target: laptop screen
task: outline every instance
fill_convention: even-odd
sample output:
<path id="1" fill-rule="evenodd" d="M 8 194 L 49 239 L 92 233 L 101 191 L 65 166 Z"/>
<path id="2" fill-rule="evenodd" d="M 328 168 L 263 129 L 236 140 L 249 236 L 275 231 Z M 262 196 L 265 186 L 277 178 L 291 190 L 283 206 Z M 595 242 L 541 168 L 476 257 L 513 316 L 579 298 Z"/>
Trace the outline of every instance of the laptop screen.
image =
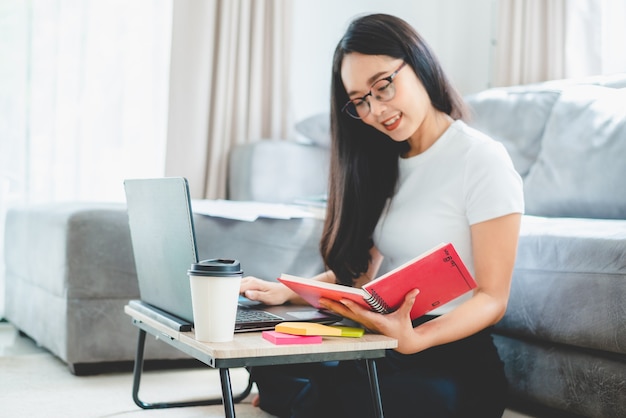
<path id="1" fill-rule="evenodd" d="M 186 178 L 159 178 L 157 179 L 130 179 L 124 181 L 130 230 L 141 299 L 144 301 L 183 319 L 193 322 L 190 287 L 187 272 L 191 264 L 197 262 L 198 258 L 188 184 Z"/>

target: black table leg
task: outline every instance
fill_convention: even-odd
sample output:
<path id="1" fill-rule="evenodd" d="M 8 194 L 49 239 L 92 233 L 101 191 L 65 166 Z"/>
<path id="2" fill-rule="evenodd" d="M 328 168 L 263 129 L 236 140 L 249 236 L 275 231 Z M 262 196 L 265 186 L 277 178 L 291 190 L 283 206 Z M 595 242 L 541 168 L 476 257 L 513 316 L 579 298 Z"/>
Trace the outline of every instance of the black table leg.
<path id="1" fill-rule="evenodd" d="M 222 403 L 222 398 L 215 398 L 202 400 L 181 402 L 148 403 L 139 399 L 139 392 L 141 377 L 143 370 L 146 330 L 140 329 L 138 339 L 133 375 L 133 381 L 132 398 L 136 405 L 143 409 L 161 409 L 179 407 L 218 405 Z M 230 382 L 230 377 L 228 373 L 228 369 L 226 369 L 228 385 L 228 398 L 232 415 L 226 415 L 234 417 L 234 403 L 239 402 L 248 396 L 252 388 L 252 381 L 249 379 L 248 385 L 244 391 L 236 397 L 233 397 Z M 224 387 L 224 380 L 222 376 L 222 369 L 220 369 L 220 376 L 222 380 L 222 390 Z M 227 407 L 225 402 L 225 408 Z"/>
<path id="2" fill-rule="evenodd" d="M 233 397 L 230 376 L 228 368 L 220 368 L 219 370 L 221 379 L 222 393 L 225 415 L 228 418 L 234 418 L 235 416 Z"/>
<path id="3" fill-rule="evenodd" d="M 384 417 L 381 398 L 376 365 L 375 359 L 366 359 L 366 365 L 370 383 L 370 387 L 374 410 L 376 417 L 380 418 Z"/>

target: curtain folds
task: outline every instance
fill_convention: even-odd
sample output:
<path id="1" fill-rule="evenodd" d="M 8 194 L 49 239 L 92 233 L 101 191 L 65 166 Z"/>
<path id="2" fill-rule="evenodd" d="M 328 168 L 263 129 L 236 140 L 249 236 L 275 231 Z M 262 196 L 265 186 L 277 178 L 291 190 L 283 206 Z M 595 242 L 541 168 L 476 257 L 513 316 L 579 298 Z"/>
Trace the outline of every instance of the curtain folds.
<path id="1" fill-rule="evenodd" d="M 626 3 L 622 0 L 499 0 L 497 39 L 495 54 L 495 63 L 494 86 L 508 86 L 557 79 L 583 77 L 592 75 L 607 74 L 626 71 L 626 56 L 621 51 L 626 50 Z"/>
<path id="2" fill-rule="evenodd" d="M 166 175 L 188 177 L 193 198 L 226 198 L 227 184 L 228 155 L 232 146 L 265 138 L 282 139 L 290 136 L 290 116 L 288 99 L 291 6 L 289 0 L 213 0 L 204 2 L 179 1 L 173 2 L 173 22 L 170 79 L 170 102 L 166 159 Z"/>
<path id="3" fill-rule="evenodd" d="M 504 86 L 529 83 L 552 79 L 562 78 L 565 64 L 565 0 L 500 0 L 499 8 L 497 42 L 495 58 L 496 62 L 496 69 L 494 82 L 495 86 Z"/>

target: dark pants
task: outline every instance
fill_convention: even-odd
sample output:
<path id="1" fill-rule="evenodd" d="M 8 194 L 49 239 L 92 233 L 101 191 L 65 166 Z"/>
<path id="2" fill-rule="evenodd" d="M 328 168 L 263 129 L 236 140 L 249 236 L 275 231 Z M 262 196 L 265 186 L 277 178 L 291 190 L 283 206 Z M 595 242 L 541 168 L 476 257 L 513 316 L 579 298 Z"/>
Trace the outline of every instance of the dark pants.
<path id="1" fill-rule="evenodd" d="M 499 418 L 503 414 L 507 390 L 503 367 L 491 338 L 489 329 L 463 340 L 437 347 L 412 355 L 405 355 L 389 350 L 386 357 L 376 361 L 380 385 L 384 413 L 386 418 L 405 417 L 464 417 Z M 257 367 L 251 369 L 252 377 L 259 389 L 261 408 L 267 412 L 280 417 L 314 417 L 335 418 L 356 417 L 361 418 L 373 416 L 373 407 L 365 364 L 361 361 L 345 361 L 339 362 Z"/>

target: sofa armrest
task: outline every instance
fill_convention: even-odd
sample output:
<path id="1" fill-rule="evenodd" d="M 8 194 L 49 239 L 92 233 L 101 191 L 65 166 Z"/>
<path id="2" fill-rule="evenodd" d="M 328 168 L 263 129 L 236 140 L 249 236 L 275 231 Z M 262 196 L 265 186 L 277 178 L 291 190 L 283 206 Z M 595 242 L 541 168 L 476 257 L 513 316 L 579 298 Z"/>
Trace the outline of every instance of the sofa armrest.
<path id="1" fill-rule="evenodd" d="M 292 203 L 294 199 L 326 193 L 327 189 L 329 160 L 329 149 L 318 146 L 287 141 L 267 140 L 235 146 L 230 154 L 229 163 L 228 198 L 232 200 L 245 200 L 284 203 Z"/>

